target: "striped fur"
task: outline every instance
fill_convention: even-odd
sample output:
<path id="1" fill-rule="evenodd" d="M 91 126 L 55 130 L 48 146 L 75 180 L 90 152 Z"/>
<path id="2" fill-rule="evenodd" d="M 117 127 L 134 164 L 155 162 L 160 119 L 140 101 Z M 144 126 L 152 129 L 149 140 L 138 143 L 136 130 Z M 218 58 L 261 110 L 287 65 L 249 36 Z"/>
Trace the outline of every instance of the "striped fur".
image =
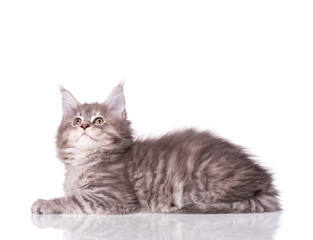
<path id="1" fill-rule="evenodd" d="M 122 85 L 115 88 L 105 103 L 81 104 L 65 89 L 61 87 L 64 115 L 57 136 L 57 144 L 59 156 L 65 165 L 66 171 L 64 185 L 65 197 L 48 200 L 37 200 L 32 207 L 32 212 L 39 214 L 123 214 L 139 212 L 180 213 L 248 213 L 271 212 L 280 210 L 278 194 L 273 185 L 273 180 L 269 172 L 258 164 L 239 147 L 209 132 L 201 132 L 191 129 L 169 133 L 159 138 L 138 139 L 134 141 L 130 123 L 126 118 L 125 103 Z M 103 118 L 103 124 L 98 124 L 93 121 L 99 117 Z M 77 125 L 73 121 L 79 117 L 82 123 Z"/>

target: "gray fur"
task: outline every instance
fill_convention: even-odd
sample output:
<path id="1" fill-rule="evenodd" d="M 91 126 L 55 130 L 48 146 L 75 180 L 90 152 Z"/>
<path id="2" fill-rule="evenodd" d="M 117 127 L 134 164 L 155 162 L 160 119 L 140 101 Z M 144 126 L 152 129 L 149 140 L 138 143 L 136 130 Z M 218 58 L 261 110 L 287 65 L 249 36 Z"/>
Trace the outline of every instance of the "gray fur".
<path id="1" fill-rule="evenodd" d="M 32 212 L 38 214 L 123 214 L 139 212 L 180 213 L 250 213 L 271 212 L 280 210 L 277 191 L 273 185 L 273 179 L 269 172 L 254 161 L 242 148 L 227 141 L 209 132 L 201 132 L 194 129 L 188 129 L 181 131 L 175 131 L 158 138 L 134 139 L 130 124 L 126 116 L 123 86 L 119 84 L 104 103 L 81 104 L 64 88 L 60 87 L 63 103 L 63 118 L 57 134 L 57 141 L 58 155 L 64 164 L 66 169 L 64 185 L 65 197 L 48 200 L 37 200 L 32 207 Z M 100 116 L 105 122 L 99 125 L 95 122 Z M 79 117 L 78 125 L 73 121 Z"/>

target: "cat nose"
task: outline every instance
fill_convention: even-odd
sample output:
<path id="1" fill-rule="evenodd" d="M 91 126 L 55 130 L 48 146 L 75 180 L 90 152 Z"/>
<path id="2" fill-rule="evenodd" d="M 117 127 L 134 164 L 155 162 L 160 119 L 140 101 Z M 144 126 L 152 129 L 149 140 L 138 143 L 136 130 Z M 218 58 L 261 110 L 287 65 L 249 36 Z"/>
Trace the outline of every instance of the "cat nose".
<path id="1" fill-rule="evenodd" d="M 84 130 L 89 127 L 91 126 L 88 124 L 82 124 L 81 126 Z"/>

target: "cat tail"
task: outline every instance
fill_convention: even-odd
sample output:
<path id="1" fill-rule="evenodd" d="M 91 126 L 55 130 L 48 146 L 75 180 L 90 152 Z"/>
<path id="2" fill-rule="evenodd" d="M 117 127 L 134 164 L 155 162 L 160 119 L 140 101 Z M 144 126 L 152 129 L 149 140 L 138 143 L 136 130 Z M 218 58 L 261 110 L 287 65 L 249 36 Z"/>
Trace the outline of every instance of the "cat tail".
<path id="1" fill-rule="evenodd" d="M 180 209 L 176 210 L 175 213 L 209 213 L 213 214 L 224 213 L 254 213 L 273 212 L 280 211 L 281 209 L 279 201 L 276 193 L 273 194 L 269 193 L 267 194 L 263 194 L 259 196 L 246 200 L 228 203 L 223 202 L 194 204 L 188 204 L 184 206 Z"/>

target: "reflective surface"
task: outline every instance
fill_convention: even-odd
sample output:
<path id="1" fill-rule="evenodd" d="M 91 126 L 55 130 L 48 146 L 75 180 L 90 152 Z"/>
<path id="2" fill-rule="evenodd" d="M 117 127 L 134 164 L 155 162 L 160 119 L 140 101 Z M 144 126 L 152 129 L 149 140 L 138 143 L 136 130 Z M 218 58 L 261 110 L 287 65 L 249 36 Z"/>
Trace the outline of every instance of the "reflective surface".
<path id="1" fill-rule="evenodd" d="M 127 215 L 121 216 L 117 215 L 113 216 L 83 215 L 32 215 L 33 224 L 40 228 L 52 228 L 62 230 L 64 239 L 91 239 L 95 240 L 102 239 L 116 239 L 120 240 L 127 239 L 173 239 L 177 240 L 186 239 L 212 239 L 227 240 L 231 239 L 250 240 L 263 240 L 274 239 L 274 235 L 279 225 L 279 221 L 281 213 L 252 214 L 207 215 L 197 214 L 198 215 L 162 214 L 145 214 Z"/>

